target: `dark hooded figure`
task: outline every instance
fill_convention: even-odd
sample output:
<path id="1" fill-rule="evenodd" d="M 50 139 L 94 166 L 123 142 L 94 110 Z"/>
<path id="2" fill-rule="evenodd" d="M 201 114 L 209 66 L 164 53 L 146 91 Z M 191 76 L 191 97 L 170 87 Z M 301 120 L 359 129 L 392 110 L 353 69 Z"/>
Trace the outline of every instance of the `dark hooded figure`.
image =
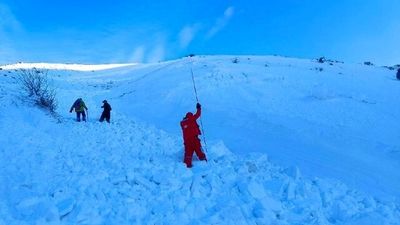
<path id="1" fill-rule="evenodd" d="M 186 115 L 183 119 L 180 124 L 182 129 L 184 142 L 185 151 L 184 156 L 184 162 L 188 168 L 192 168 L 192 160 L 194 151 L 199 159 L 200 160 L 207 160 L 205 155 L 201 150 L 201 144 L 200 140 L 198 136 L 201 135 L 201 130 L 200 132 L 199 126 L 196 121 L 201 115 L 201 106 L 198 102 L 196 106 L 197 110 L 196 112 L 193 116 L 193 113 L 189 112 Z"/>
<path id="2" fill-rule="evenodd" d="M 396 76 L 399 81 L 400 79 L 400 68 L 398 68 L 397 75 Z"/>
<path id="3" fill-rule="evenodd" d="M 101 122 L 103 122 L 105 118 L 107 122 L 110 123 L 110 112 L 112 109 L 110 105 L 111 104 L 108 104 L 107 100 L 103 100 L 103 105 L 104 106 L 100 107 L 104 109 L 99 120 Z"/>

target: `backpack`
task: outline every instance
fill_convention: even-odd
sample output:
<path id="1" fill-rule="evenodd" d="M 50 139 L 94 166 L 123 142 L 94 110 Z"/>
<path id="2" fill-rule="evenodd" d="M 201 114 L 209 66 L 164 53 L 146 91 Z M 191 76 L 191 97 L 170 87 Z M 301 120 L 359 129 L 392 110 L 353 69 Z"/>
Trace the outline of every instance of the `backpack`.
<path id="1" fill-rule="evenodd" d="M 74 103 L 73 106 L 75 109 L 79 109 L 81 106 L 81 100 L 77 99 Z"/>

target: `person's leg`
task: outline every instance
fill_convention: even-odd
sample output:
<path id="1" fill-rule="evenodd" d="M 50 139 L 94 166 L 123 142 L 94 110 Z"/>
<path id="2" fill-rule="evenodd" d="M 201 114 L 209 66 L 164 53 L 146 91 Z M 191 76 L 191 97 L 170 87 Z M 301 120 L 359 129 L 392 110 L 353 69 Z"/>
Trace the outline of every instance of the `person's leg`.
<path id="1" fill-rule="evenodd" d="M 192 158 L 194 149 L 192 144 L 190 143 L 185 143 L 185 149 L 184 158 L 184 162 L 188 168 L 191 168 L 192 166 Z"/>
<path id="2" fill-rule="evenodd" d="M 194 150 L 196 154 L 200 161 L 201 160 L 207 160 L 206 157 L 206 156 L 201 150 L 201 144 L 200 139 L 197 138 L 194 142 Z"/>
<path id="3" fill-rule="evenodd" d="M 101 122 L 103 122 L 105 117 L 104 113 L 105 115 L 104 111 L 101 115 L 100 119 L 98 120 Z"/>
<path id="4" fill-rule="evenodd" d="M 82 120 L 86 122 L 86 115 L 85 111 L 82 111 Z"/>
<path id="5" fill-rule="evenodd" d="M 110 112 L 106 113 L 106 116 L 105 117 L 107 122 L 110 123 Z"/>
<path id="6" fill-rule="evenodd" d="M 80 116 L 81 112 L 76 112 L 77 120 L 79 123 L 81 121 Z"/>

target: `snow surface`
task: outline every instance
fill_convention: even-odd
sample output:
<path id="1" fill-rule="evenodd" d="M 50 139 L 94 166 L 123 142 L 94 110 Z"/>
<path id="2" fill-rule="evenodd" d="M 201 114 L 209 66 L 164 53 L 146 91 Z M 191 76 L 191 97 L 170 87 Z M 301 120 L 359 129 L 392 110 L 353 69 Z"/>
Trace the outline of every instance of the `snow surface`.
<path id="1" fill-rule="evenodd" d="M 0 224 L 250 224 L 400 224 L 400 177 L 399 173 L 400 147 L 400 106 L 400 83 L 394 79 L 393 71 L 377 67 L 341 63 L 321 64 L 314 61 L 267 56 L 240 56 L 237 63 L 232 63 L 233 56 L 209 56 L 189 58 L 154 64 L 141 64 L 93 72 L 79 72 L 57 67 L 49 72 L 57 89 L 59 107 L 56 118 L 35 107 L 24 98 L 15 79 L 18 75 L 17 68 L 0 70 L 0 220 Z M 194 109 L 195 99 L 190 72 L 192 66 L 198 92 L 203 108 L 203 118 L 209 163 L 195 161 L 193 169 L 187 169 L 182 162 L 183 151 L 179 122 L 186 112 Z M 89 108 L 89 122 L 79 123 L 74 121 L 75 115 L 67 113 L 70 106 L 77 97 L 82 97 Z M 107 99 L 113 108 L 111 124 L 97 122 L 102 99 Z"/>
<path id="2" fill-rule="evenodd" d="M 74 64 L 52 63 L 24 63 L 20 62 L 22 63 L 4 65 L 4 66 L 1 67 L 5 70 L 22 69 L 27 69 L 38 68 L 42 69 L 61 70 L 83 71 L 94 71 L 110 69 L 121 67 L 136 65 L 138 64 L 136 63 L 122 64 L 100 64 L 96 65 Z"/>

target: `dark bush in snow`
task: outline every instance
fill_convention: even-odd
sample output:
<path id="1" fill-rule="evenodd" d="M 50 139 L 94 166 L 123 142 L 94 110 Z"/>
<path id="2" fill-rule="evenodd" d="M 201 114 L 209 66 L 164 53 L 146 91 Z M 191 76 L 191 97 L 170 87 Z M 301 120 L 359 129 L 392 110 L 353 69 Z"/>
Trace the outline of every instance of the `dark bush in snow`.
<path id="1" fill-rule="evenodd" d="M 48 110 L 53 113 L 57 109 L 56 93 L 55 89 L 51 85 L 48 78 L 47 73 L 48 71 L 39 70 L 39 69 L 34 68 L 32 69 L 21 69 L 19 75 L 19 81 L 23 89 L 34 102 L 37 105 Z"/>
<path id="2" fill-rule="evenodd" d="M 320 57 L 318 60 L 319 63 L 324 63 L 326 61 L 325 57 Z"/>
<path id="3" fill-rule="evenodd" d="M 316 67 L 312 69 L 309 70 L 313 70 L 321 72 L 324 70 L 322 67 Z"/>
<path id="4" fill-rule="evenodd" d="M 396 76 L 399 81 L 400 79 L 400 68 L 398 68 Z"/>
<path id="5" fill-rule="evenodd" d="M 397 72 L 397 69 L 400 69 L 400 64 L 396 64 L 398 65 L 390 66 L 383 66 L 383 67 L 388 69 L 391 70 L 396 70 Z"/>
<path id="6" fill-rule="evenodd" d="M 368 62 L 364 62 L 364 65 L 371 66 L 375 65 L 371 62 L 367 61 Z"/>
<path id="7" fill-rule="evenodd" d="M 238 58 L 234 58 L 233 60 L 232 58 L 232 63 L 233 63 L 237 64 L 239 61 L 239 59 Z"/>
<path id="8" fill-rule="evenodd" d="M 321 57 L 317 59 L 318 64 L 319 63 L 322 63 L 329 62 L 329 65 L 335 65 L 332 63 L 341 63 L 343 64 L 344 62 L 336 60 L 328 59 L 324 57 Z"/>

